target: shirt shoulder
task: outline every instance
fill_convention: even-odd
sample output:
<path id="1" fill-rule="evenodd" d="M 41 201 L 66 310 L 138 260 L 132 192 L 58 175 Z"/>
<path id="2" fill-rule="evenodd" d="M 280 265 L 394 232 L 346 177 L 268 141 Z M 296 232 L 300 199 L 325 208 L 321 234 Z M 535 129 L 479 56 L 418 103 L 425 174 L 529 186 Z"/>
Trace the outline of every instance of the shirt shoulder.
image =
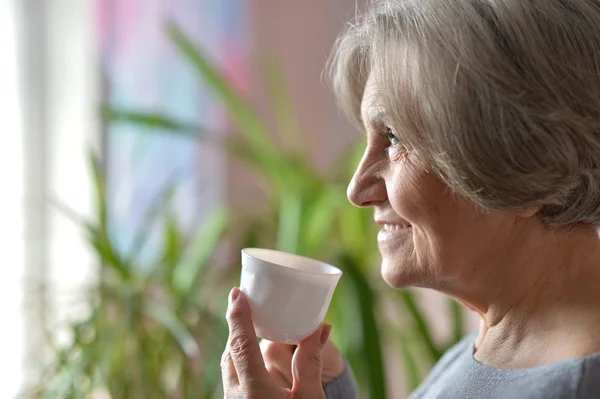
<path id="1" fill-rule="evenodd" d="M 358 399 L 358 389 L 355 378 L 350 367 L 351 366 L 347 363 L 343 374 L 336 380 L 324 386 L 324 392 L 327 399 Z"/>
<path id="2" fill-rule="evenodd" d="M 577 390 L 576 399 L 585 399 L 600 398 L 600 353 L 597 353 L 585 358 L 581 364 L 581 372 Z"/>
<path id="3" fill-rule="evenodd" d="M 472 348 L 475 336 L 468 336 L 451 349 L 440 361 L 421 385 L 412 395 L 411 399 L 465 398 L 512 399 L 600 399 L 600 352 L 586 357 L 580 357 L 532 368 L 514 369 L 499 369 L 486 366 L 473 359 Z"/>
<path id="4" fill-rule="evenodd" d="M 466 367 L 465 361 L 472 355 L 473 346 L 476 336 L 475 332 L 464 337 L 447 351 L 436 364 L 432 369 L 428 375 L 415 391 L 409 397 L 409 399 L 419 399 L 431 397 L 432 391 L 445 384 L 441 380 L 447 379 L 450 374 L 458 373 L 463 374 L 468 370 L 459 370 Z"/>

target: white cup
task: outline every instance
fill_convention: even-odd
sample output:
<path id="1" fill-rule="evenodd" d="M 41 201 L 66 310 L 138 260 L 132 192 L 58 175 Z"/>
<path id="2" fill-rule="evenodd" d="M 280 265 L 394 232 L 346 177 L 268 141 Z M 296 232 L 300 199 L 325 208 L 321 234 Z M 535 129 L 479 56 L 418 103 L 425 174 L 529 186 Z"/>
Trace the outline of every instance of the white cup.
<path id="1" fill-rule="evenodd" d="M 312 259 L 279 251 L 256 248 L 247 248 L 242 250 L 242 268 L 240 289 L 246 294 L 250 304 L 255 329 L 258 337 L 286 344 L 296 344 L 314 332 L 322 323 L 330 304 L 336 286 L 342 274 L 341 270 L 328 264 Z"/>

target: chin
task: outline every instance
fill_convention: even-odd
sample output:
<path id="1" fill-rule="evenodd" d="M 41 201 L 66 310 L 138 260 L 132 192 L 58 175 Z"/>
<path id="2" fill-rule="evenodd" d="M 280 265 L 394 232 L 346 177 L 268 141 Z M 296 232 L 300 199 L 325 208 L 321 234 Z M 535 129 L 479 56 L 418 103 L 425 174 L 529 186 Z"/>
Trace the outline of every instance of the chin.
<path id="1" fill-rule="evenodd" d="M 406 260 L 395 260 L 383 258 L 381 268 L 381 274 L 385 282 L 392 287 L 397 289 L 401 289 L 413 287 L 423 287 L 428 286 L 431 279 L 423 271 L 412 259 Z"/>

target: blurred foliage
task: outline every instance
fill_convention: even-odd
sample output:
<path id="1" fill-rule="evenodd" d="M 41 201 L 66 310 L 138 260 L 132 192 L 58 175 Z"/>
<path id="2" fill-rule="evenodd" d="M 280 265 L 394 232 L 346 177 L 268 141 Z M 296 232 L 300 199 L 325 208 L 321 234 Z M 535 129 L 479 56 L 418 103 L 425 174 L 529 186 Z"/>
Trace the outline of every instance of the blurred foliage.
<path id="1" fill-rule="evenodd" d="M 264 121 L 211 61 L 176 24 L 168 23 L 167 34 L 182 56 L 197 72 L 199 78 L 223 104 L 235 128 L 236 134 L 213 134 L 203 127 L 154 112 L 105 108 L 102 115 L 111 123 L 137 124 L 143 131 L 154 130 L 176 134 L 217 145 L 244 162 L 268 188 L 268 214 L 239 226 L 236 220 L 236 230 L 244 229 L 242 246 L 265 246 L 320 259 L 338 265 L 344 272 L 326 320 L 334 325 L 332 336 L 354 369 L 362 395 L 372 398 L 388 398 L 384 357 L 389 345 L 395 345 L 403 356 L 406 384 L 414 388 L 441 354 L 463 334 L 464 316 L 461 306 L 449 301 L 453 335 L 451 342 L 438 343 L 433 339 L 431 327 L 413 290 L 394 291 L 381 284 L 378 267 L 379 257 L 371 211 L 351 206 L 345 196 L 345 188 L 364 148 L 362 140 L 346 152 L 326 174 L 312 168 L 310 155 L 294 149 L 286 150 L 277 145 L 274 137 L 298 143 L 301 139 L 282 74 L 271 64 L 267 70 L 267 82 L 278 130 L 272 133 Z M 98 207 L 98 223 L 79 221 L 88 232 L 90 241 L 105 267 L 99 284 L 91 293 L 89 301 L 92 310 L 89 318 L 72 326 L 73 342 L 70 346 L 56 348 L 57 359 L 38 394 L 45 397 L 84 397 L 95 388 L 107 389 L 112 398 L 164 397 L 201 398 L 220 397 L 219 355 L 224 347 L 227 331 L 221 315 L 228 289 L 238 280 L 217 284 L 200 278 L 209 269 L 214 249 L 224 236 L 230 215 L 224 210 L 214 213 L 195 238 L 188 240 L 163 200 L 160 213 L 163 227 L 164 252 L 149 269 L 138 266 L 135 253 L 125 258 L 118 254 L 108 236 L 104 179 L 95 166 Z M 384 301 L 405 310 L 408 321 L 398 328 L 383 310 Z M 220 298 L 221 308 L 209 303 L 208 298 Z M 145 241 L 146 231 L 141 232 L 140 243 Z"/>
<path id="2" fill-rule="evenodd" d="M 212 213 L 194 237 L 187 238 L 169 206 L 170 190 L 164 190 L 150 210 L 143 227 L 136 238 L 134 247 L 141 251 L 148 242 L 151 230 L 161 225 L 163 246 L 154 260 L 145 265 L 141 264 L 136 251 L 126 256 L 118 253 L 110 237 L 106 197 L 106 182 L 96 157 L 91 155 L 91 167 L 93 172 L 97 207 L 94 222 L 84 220 L 65 207 L 63 211 L 82 227 L 103 266 L 98 282 L 90 288 L 85 299 L 90 311 L 86 319 L 73 323 L 70 327 L 72 342 L 66 346 L 57 345 L 49 332 L 49 342 L 55 350 L 56 360 L 46 372 L 33 396 L 43 398 L 84 398 L 98 392 L 106 392 L 113 398 L 211 398 L 220 386 L 220 377 L 214 365 L 219 363 L 221 351 L 217 348 L 225 344 L 227 331 L 220 309 L 211 306 L 210 300 L 215 294 L 213 286 L 201 278 L 211 263 L 215 249 L 227 232 L 230 218 L 228 211 L 221 209 Z"/>

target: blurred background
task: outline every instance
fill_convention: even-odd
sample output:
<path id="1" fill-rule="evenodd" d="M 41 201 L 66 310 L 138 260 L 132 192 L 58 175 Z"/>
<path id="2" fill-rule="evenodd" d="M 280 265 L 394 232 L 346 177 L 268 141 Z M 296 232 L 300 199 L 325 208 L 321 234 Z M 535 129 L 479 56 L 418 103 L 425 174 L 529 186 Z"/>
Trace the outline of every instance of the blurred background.
<path id="1" fill-rule="evenodd" d="M 224 314 L 229 289 L 239 281 L 241 247 L 260 246 L 284 250 L 331 262 L 345 271 L 326 320 L 334 325 L 332 336 L 354 369 L 363 398 L 402 398 L 419 383 L 446 348 L 477 325 L 456 302 L 430 292 L 415 290 L 394 291 L 381 280 L 372 211 L 353 208 L 345 199 L 345 188 L 364 147 L 363 139 L 341 116 L 321 75 L 335 36 L 363 3 L 352 0 L 319 1 L 232 0 L 4 0 L 0 1 L 0 105 L 3 112 L 4 133 L 0 159 L 0 240 L 5 261 L 0 271 L 1 318 L 0 398 L 222 398 L 219 363 L 227 336 Z"/>

